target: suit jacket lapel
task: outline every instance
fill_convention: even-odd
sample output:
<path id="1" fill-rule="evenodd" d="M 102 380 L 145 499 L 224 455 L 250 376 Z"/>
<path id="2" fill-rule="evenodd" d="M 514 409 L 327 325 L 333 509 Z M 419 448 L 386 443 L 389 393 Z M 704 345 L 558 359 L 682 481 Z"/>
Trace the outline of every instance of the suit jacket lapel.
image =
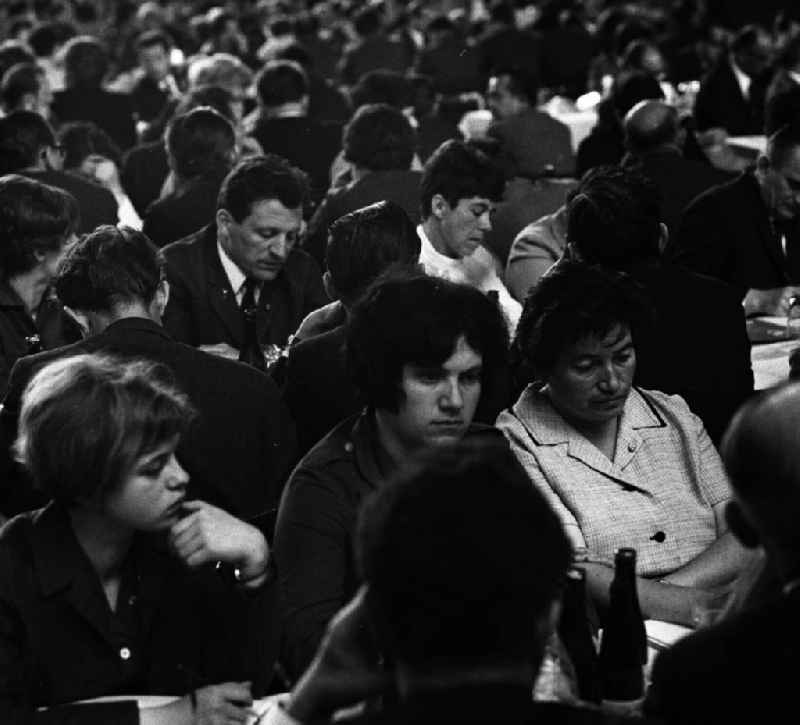
<path id="1" fill-rule="evenodd" d="M 233 291 L 220 261 L 217 249 L 216 225 L 212 224 L 207 229 L 204 239 L 204 246 L 206 267 L 209 284 L 209 298 L 211 306 L 222 322 L 237 347 L 241 346 L 244 334 L 242 316 Z"/>
<path id="2" fill-rule="evenodd" d="M 751 173 L 746 173 L 745 178 L 749 185 L 753 198 L 748 202 L 756 211 L 754 220 L 758 236 L 769 258 L 775 266 L 780 277 L 784 282 L 788 282 L 786 271 L 786 261 L 781 243 L 781 235 L 775 228 L 771 221 L 756 180 Z"/>

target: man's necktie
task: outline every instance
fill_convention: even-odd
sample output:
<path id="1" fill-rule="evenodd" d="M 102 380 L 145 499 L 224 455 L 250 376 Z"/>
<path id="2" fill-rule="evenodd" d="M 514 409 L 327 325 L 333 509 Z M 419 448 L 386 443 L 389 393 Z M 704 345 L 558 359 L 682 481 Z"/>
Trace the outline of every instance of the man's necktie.
<path id="1" fill-rule="evenodd" d="M 243 320 L 244 337 L 240 351 L 239 360 L 261 370 L 266 370 L 266 364 L 263 352 L 258 340 L 257 327 L 257 307 L 255 294 L 258 287 L 258 282 L 251 278 L 247 278 L 243 285 L 244 292 L 241 305 Z"/>

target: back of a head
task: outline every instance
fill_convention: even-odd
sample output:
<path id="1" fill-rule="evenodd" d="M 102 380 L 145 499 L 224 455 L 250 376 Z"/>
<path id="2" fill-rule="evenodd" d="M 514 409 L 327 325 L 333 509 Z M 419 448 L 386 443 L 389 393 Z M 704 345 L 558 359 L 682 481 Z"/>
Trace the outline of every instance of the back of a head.
<path id="1" fill-rule="evenodd" d="M 19 63 L 32 63 L 36 60 L 29 46 L 18 40 L 6 40 L 0 43 L 0 79 L 12 67 Z"/>
<path id="2" fill-rule="evenodd" d="M 17 109 L 26 95 L 36 96 L 39 92 L 43 80 L 44 72 L 36 63 L 20 63 L 11 67 L 2 77 L 2 82 L 0 86 L 0 99 L 7 113 Z"/>
<path id="3" fill-rule="evenodd" d="M 539 86 L 539 80 L 534 73 L 526 69 L 515 66 L 499 66 L 492 71 L 492 75 L 499 77 L 507 76 L 508 90 L 512 95 L 532 106 L 536 106 L 538 102 Z"/>
<path id="4" fill-rule="evenodd" d="M 77 229 L 79 222 L 79 210 L 77 201 L 68 192 L 16 174 L 0 176 L 0 279 L 6 280 L 34 268 L 41 254 L 58 249 Z"/>
<path id="5" fill-rule="evenodd" d="M 640 260 L 658 257 L 661 234 L 659 193 L 652 181 L 638 170 L 620 167 L 602 166 L 589 171 L 574 190 L 569 193 L 567 204 L 567 240 L 585 261 L 622 269 Z"/>
<path id="6" fill-rule="evenodd" d="M 15 111 L 4 117 L 0 118 L 0 174 L 12 173 L 30 167 L 36 166 L 38 162 L 38 156 L 42 148 L 55 144 L 55 137 L 50 126 L 42 116 L 32 111 Z"/>
<path id="7" fill-rule="evenodd" d="M 234 128 L 228 120 L 216 111 L 208 107 L 201 107 L 173 119 L 168 126 L 165 138 L 166 147 L 173 170 L 183 179 L 190 179 L 227 170 L 230 166 L 235 152 L 236 140 Z"/>
<path id="8" fill-rule="evenodd" d="M 247 87 L 253 81 L 253 73 L 243 62 L 233 55 L 225 53 L 217 53 L 210 56 L 201 57 L 193 61 L 188 68 L 187 75 L 190 89 L 203 85 L 216 85 L 227 89 Z"/>
<path id="9" fill-rule="evenodd" d="M 104 80 L 109 68 L 109 59 L 107 50 L 101 42 L 92 36 L 83 35 L 73 38 L 67 42 L 63 48 L 66 85 L 71 88 L 99 88 Z"/>
<path id="10" fill-rule="evenodd" d="M 416 139 L 414 130 L 406 116 L 399 110 L 387 104 L 372 104 L 359 107 L 345 129 L 343 135 L 343 147 L 345 159 L 359 167 L 372 171 L 379 171 L 396 169 L 405 170 L 410 168 L 413 157 Z"/>
<path id="11" fill-rule="evenodd" d="M 678 112 L 673 106 L 661 101 L 640 101 L 626 115 L 624 121 L 625 139 L 628 150 L 634 153 L 645 153 L 649 151 L 677 143 L 680 131 L 680 124 Z"/>
<path id="12" fill-rule="evenodd" d="M 447 140 L 425 162 L 421 184 L 421 210 L 423 220 L 431 215 L 431 203 L 434 195 L 441 194 L 450 205 L 455 206 L 462 198 L 481 197 L 494 201 L 500 201 L 505 187 L 505 175 L 502 168 L 486 154 L 466 142 L 454 140 Z"/>
<path id="13" fill-rule="evenodd" d="M 259 98 L 262 104 L 267 107 L 276 107 L 287 103 L 298 102 L 308 96 L 309 88 L 308 77 L 300 64 L 287 60 L 275 60 L 267 63 L 257 76 L 256 87 Z"/>
<path id="14" fill-rule="evenodd" d="M 611 96 L 612 105 L 621 120 L 631 108 L 641 101 L 653 99 L 661 100 L 665 97 L 663 91 L 657 79 L 647 72 L 636 70 L 631 71 L 624 71 L 620 73 L 614 83 Z"/>
<path id="15" fill-rule="evenodd" d="M 382 21 L 382 11 L 376 6 L 367 7 L 359 11 L 354 20 L 354 27 L 356 32 L 363 37 L 375 33 L 380 29 Z"/>
<path id="16" fill-rule="evenodd" d="M 571 555 L 570 547 L 557 517 L 529 480 L 516 458 L 506 447 L 462 443 L 454 448 L 441 450 L 384 487 L 362 509 L 356 537 L 357 556 L 367 589 L 367 610 L 383 650 L 396 661 L 419 667 L 456 662 L 462 667 L 483 662 L 526 663 L 537 669 L 544 645 L 542 625 L 559 593 Z"/>
<path id="17" fill-rule="evenodd" d="M 761 393 L 744 404 L 734 417 L 722 441 L 720 450 L 737 500 L 743 506 L 751 525 L 757 529 L 763 541 L 800 557 L 800 530 L 796 524 L 800 513 L 800 383 L 791 382 Z"/>
<path id="18" fill-rule="evenodd" d="M 233 97 L 229 91 L 219 85 L 199 85 L 188 90 L 183 96 L 175 109 L 174 117 L 180 116 L 200 107 L 207 106 L 218 112 L 232 123 L 236 123 L 232 107 Z"/>
<path id="19" fill-rule="evenodd" d="M 28 37 L 28 42 L 38 58 L 47 58 L 51 56 L 60 45 L 76 35 L 76 30 L 70 23 L 57 21 L 50 21 L 37 24 L 32 30 Z"/>
<path id="20" fill-rule="evenodd" d="M 241 222 L 251 213 L 253 204 L 265 200 L 275 199 L 288 209 L 296 209 L 302 207 L 308 198 L 309 190 L 309 182 L 306 174 L 283 157 L 273 154 L 269 154 L 262 156 L 250 157 L 238 163 L 222 182 L 217 201 L 217 210 L 226 209 L 236 222 Z"/>
<path id="21" fill-rule="evenodd" d="M 112 161 L 119 167 L 122 159 L 122 153 L 119 148 L 106 132 L 91 122 L 78 121 L 62 125 L 59 130 L 59 140 L 64 149 L 64 169 L 77 169 L 88 157 L 96 155 L 102 156 Z"/>
<path id="22" fill-rule="evenodd" d="M 507 325 L 497 303 L 474 288 L 427 275 L 415 270 L 391 270 L 372 284 L 352 309 L 347 328 L 347 351 L 348 365 L 355 383 L 371 407 L 396 411 L 401 403 L 400 385 L 404 364 L 439 366 L 451 356 L 459 338 L 463 336 L 470 347 L 483 357 L 482 379 L 485 383 L 504 367 L 507 361 L 508 339 Z"/>
<path id="23" fill-rule="evenodd" d="M 53 285 L 61 302 L 71 309 L 82 312 L 112 313 L 121 306 L 135 304 L 147 306 L 153 301 L 158 286 L 163 276 L 163 262 L 158 249 L 145 234 L 127 227 L 118 227 L 103 225 L 81 239 L 70 247 L 60 265 Z"/>
<path id="24" fill-rule="evenodd" d="M 325 259 L 327 268 L 334 286 L 340 298 L 347 307 L 351 306 L 365 289 L 387 269 L 393 265 L 403 266 L 416 264 L 420 253 L 420 241 L 414 225 L 402 207 L 391 201 L 381 201 L 340 217 L 330 227 Z"/>
<path id="25" fill-rule="evenodd" d="M 387 104 L 402 109 L 410 105 L 413 93 L 411 84 L 407 77 L 396 71 L 380 68 L 364 73 L 350 91 L 351 107 L 356 108 L 368 104 Z"/>

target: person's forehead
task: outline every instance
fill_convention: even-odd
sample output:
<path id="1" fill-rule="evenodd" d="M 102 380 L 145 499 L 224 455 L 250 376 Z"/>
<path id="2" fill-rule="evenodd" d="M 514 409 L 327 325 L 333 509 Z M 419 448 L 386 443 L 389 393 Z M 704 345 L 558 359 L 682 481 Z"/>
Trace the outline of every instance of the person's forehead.
<path id="1" fill-rule="evenodd" d="M 572 355 L 591 355 L 606 354 L 620 349 L 626 347 L 632 343 L 632 339 L 630 330 L 628 326 L 621 323 L 616 325 L 604 335 L 589 335 L 579 338 L 571 347 Z"/>
<path id="2" fill-rule="evenodd" d="M 494 206 L 494 202 L 487 197 L 477 196 L 470 197 L 463 197 L 459 199 L 456 207 L 466 210 L 475 207 L 485 206 L 490 208 Z"/>
<path id="3" fill-rule="evenodd" d="M 460 335 L 457 339 L 449 356 L 437 366 L 441 369 L 450 372 L 462 372 L 473 368 L 482 365 L 483 359 L 482 354 L 470 345 L 464 335 Z M 413 368 L 426 367 L 430 367 L 428 363 L 411 361 L 407 365 Z"/>
<path id="4" fill-rule="evenodd" d="M 243 219 L 242 224 L 247 226 L 258 227 L 268 226 L 289 229 L 299 227 L 302 220 L 302 207 L 288 208 L 280 200 L 272 198 L 254 201 L 251 206 L 249 215 Z"/>

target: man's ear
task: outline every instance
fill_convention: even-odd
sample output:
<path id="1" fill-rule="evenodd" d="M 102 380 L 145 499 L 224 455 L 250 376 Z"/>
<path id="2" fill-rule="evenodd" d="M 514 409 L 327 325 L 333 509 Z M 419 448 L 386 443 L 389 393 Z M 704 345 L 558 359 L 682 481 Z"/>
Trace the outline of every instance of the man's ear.
<path id="1" fill-rule="evenodd" d="M 431 213 L 438 219 L 442 219 L 451 209 L 450 205 L 444 197 L 440 194 L 434 194 L 431 200 Z"/>
<path id="2" fill-rule="evenodd" d="M 772 168 L 769 158 L 764 154 L 760 154 L 756 161 L 756 170 L 759 175 L 764 175 L 770 172 Z"/>
<path id="3" fill-rule="evenodd" d="M 329 298 L 333 301 L 339 300 L 339 295 L 336 289 L 331 276 L 330 272 L 326 270 L 323 275 L 323 282 L 324 288 Z"/>
<path id="4" fill-rule="evenodd" d="M 155 293 L 154 300 L 155 309 L 158 314 L 159 319 L 161 319 L 168 302 L 170 289 L 169 283 L 166 278 L 162 278 L 159 282 Z"/>
<path id="5" fill-rule="evenodd" d="M 728 503 L 725 510 L 725 514 L 728 525 L 734 535 L 744 547 L 753 549 L 758 548 L 761 544 L 760 538 L 757 531 L 752 526 L 747 519 L 739 503 L 734 500 Z"/>
<path id="6" fill-rule="evenodd" d="M 215 217 L 218 232 L 223 231 L 226 236 L 228 232 L 228 227 L 233 220 L 229 211 L 225 208 L 217 210 Z"/>

